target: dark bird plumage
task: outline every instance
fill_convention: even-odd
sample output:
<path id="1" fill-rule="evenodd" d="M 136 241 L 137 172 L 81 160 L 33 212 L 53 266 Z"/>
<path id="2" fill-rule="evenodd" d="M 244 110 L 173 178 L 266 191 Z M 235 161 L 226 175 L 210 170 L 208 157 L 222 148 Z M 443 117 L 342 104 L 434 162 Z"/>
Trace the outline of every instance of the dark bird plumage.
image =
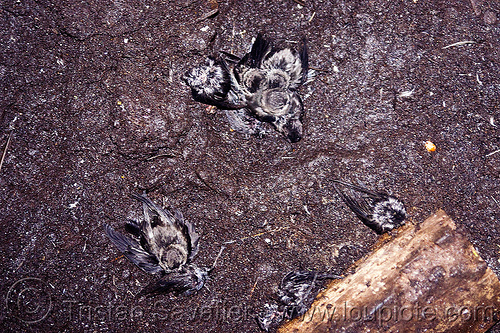
<path id="1" fill-rule="evenodd" d="M 304 314 L 309 309 L 325 280 L 332 279 L 341 279 L 342 277 L 334 274 L 311 271 L 291 271 L 282 280 L 277 293 L 279 304 L 266 304 L 264 311 L 259 314 L 257 318 L 260 328 L 267 331 L 271 328 L 276 326 L 285 319 L 292 319 Z"/>
<path id="2" fill-rule="evenodd" d="M 241 109 L 245 106 L 244 102 L 238 92 L 234 91 L 234 81 L 232 84 L 232 75 L 226 63 L 223 59 L 216 59 L 212 57 L 208 57 L 203 64 L 193 68 L 182 77 L 186 83 L 191 89 L 193 99 L 202 103 L 212 105 L 225 110 Z"/>
<path id="3" fill-rule="evenodd" d="M 265 122 L 272 124 L 277 131 L 283 134 L 292 142 L 298 142 L 303 137 L 302 118 L 304 111 L 303 105 L 297 90 L 301 85 L 312 80 L 315 72 L 308 69 L 308 55 L 306 43 L 304 38 L 299 52 L 286 48 L 279 50 L 272 47 L 272 43 L 264 38 L 259 34 L 256 38 L 249 53 L 245 54 L 238 62 L 231 54 L 230 61 L 210 59 L 204 64 L 194 68 L 185 75 L 185 81 L 191 88 L 195 100 L 225 109 L 229 121 L 234 130 L 249 134 L 260 135 L 264 132 L 263 127 L 258 123 Z M 217 73 L 217 79 L 213 83 L 205 78 L 207 73 Z M 225 89 L 214 89 L 215 86 L 225 87 Z M 227 90 L 227 82 L 231 84 Z M 214 94 L 219 91 L 224 93 Z"/>
<path id="4" fill-rule="evenodd" d="M 342 277 L 337 275 L 312 271 L 296 271 L 289 273 L 284 277 L 278 290 L 277 295 L 282 304 L 286 305 L 289 311 L 288 316 L 290 318 L 294 318 L 305 313 L 315 298 L 319 288 L 326 279 L 341 279 Z"/>
<path id="5" fill-rule="evenodd" d="M 183 266 L 179 271 L 174 271 L 169 273 L 163 278 L 148 285 L 138 295 L 155 294 L 172 292 L 186 296 L 193 294 L 203 287 L 208 278 L 208 275 L 212 269 L 204 267 L 200 268 L 194 265 Z"/>
<path id="6" fill-rule="evenodd" d="M 400 200 L 393 196 L 383 192 L 374 192 L 362 187 L 336 180 L 335 180 L 334 188 L 339 195 L 346 204 L 356 215 L 363 223 L 379 234 L 389 231 L 402 225 L 406 217 L 406 210 L 404 205 Z M 341 190 L 339 186 L 343 186 L 345 190 Z"/>
<path id="7" fill-rule="evenodd" d="M 147 273 L 158 273 L 165 276 L 162 279 L 146 287 L 140 294 L 155 292 L 168 292 L 172 291 L 180 294 L 189 295 L 200 289 L 206 280 L 209 272 L 214 268 L 200 268 L 190 263 L 198 251 L 199 236 L 195 231 L 193 224 L 184 220 L 182 213 L 176 209 L 173 214 L 169 211 L 161 208 L 151 201 L 146 195 L 131 195 L 143 204 L 144 219 L 140 224 L 134 221 L 127 222 L 126 229 L 135 239 L 121 234 L 108 225 L 104 225 L 106 234 L 121 252 L 132 262 Z"/>

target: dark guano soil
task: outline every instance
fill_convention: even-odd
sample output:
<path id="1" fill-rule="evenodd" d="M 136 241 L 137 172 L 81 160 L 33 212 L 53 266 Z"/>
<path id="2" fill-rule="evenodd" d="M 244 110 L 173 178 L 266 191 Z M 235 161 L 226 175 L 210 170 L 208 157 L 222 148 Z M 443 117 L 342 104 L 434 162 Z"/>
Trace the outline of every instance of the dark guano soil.
<path id="1" fill-rule="evenodd" d="M 1 332 L 259 332 L 254 316 L 266 302 L 271 302 L 283 275 L 294 269 L 313 269 L 347 275 L 352 264 L 369 252 L 379 237 L 359 221 L 334 192 L 331 180 L 338 179 L 393 193 L 406 203 L 409 223 L 418 223 L 442 207 L 465 233 L 494 272 L 500 275 L 500 2 L 491 0 L 305 1 L 303 6 L 296 1 L 191 1 L 91 0 L 87 1 L 5 0 L 0 5 L 0 154 L 6 153 L 0 173 L 1 258 L 0 327 Z M 192 99 L 189 88 L 182 82 L 182 74 L 208 57 L 222 51 L 243 56 L 259 31 L 279 45 L 294 47 L 304 36 L 308 39 L 310 66 L 319 71 L 315 81 L 299 89 L 305 106 L 304 137 L 294 145 L 273 130 L 260 139 L 232 131 L 222 110 L 210 110 Z M 149 297 L 136 296 L 142 288 L 155 279 L 126 260 L 103 233 L 104 222 L 122 232 L 126 219 L 141 219 L 141 205 L 129 196 L 146 191 L 156 203 L 177 207 L 201 234 L 200 250 L 193 262 L 209 267 L 223 244 L 226 248 L 204 289 L 189 297 L 166 294 Z M 437 150 L 429 153 L 423 143 L 433 141 Z M 499 324 L 489 331 L 500 332 Z"/>

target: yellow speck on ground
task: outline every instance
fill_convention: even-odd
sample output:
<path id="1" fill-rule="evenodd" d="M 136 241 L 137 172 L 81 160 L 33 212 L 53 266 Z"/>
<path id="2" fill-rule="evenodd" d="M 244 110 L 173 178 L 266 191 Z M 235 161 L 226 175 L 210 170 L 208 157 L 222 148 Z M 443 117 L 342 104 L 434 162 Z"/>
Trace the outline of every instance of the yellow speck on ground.
<path id="1" fill-rule="evenodd" d="M 435 144 L 430 141 L 426 141 L 428 142 L 425 142 L 425 147 L 427 151 L 432 152 L 436 151 L 436 147 Z"/>

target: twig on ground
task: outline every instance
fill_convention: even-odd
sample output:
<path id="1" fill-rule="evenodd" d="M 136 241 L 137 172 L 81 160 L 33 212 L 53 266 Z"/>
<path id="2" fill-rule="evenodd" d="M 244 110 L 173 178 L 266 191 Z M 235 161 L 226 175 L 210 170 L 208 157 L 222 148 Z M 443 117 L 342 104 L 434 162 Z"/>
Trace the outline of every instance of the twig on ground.
<path id="1" fill-rule="evenodd" d="M 461 41 L 459 42 L 458 42 L 442 47 L 442 49 L 445 49 L 453 47 L 458 46 L 469 44 L 474 44 L 477 42 L 473 41 Z"/>
<path id="2" fill-rule="evenodd" d="M 11 131 L 8 137 L 7 141 L 4 148 L 0 162 L 0 171 L 1 171 L 3 164 L 7 151 L 9 145 L 11 140 L 12 133 Z"/>
<path id="3" fill-rule="evenodd" d="M 500 149 L 497 150 L 485 155 L 485 157 L 488 157 L 499 152 L 500 152 Z"/>
<path id="4" fill-rule="evenodd" d="M 259 277 L 257 277 L 253 286 L 250 292 L 250 297 L 251 297 L 254 291 L 259 280 Z"/>

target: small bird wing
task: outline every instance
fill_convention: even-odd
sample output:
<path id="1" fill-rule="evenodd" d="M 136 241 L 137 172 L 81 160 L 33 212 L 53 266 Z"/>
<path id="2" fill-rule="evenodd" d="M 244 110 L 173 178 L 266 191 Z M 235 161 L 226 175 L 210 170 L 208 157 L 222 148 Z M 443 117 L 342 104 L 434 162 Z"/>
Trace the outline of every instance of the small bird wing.
<path id="1" fill-rule="evenodd" d="M 203 286 L 204 282 L 199 279 L 192 271 L 188 270 L 184 270 L 180 272 L 173 272 L 167 275 L 159 280 L 152 283 L 145 287 L 138 295 L 166 293 L 172 292 L 179 295 L 180 294 L 187 296 L 192 294 L 198 290 Z"/>
<path id="2" fill-rule="evenodd" d="M 342 185 L 352 190 L 361 193 L 361 196 L 357 197 L 346 194 L 345 192 L 341 190 L 334 183 L 334 187 L 336 191 L 346 204 L 357 216 L 364 224 L 379 234 L 383 232 L 380 225 L 373 221 L 372 216 L 375 203 L 382 200 L 386 200 L 389 196 L 385 193 L 371 191 L 365 188 L 351 184 L 336 180 L 334 182 Z"/>
<path id="3" fill-rule="evenodd" d="M 283 321 L 284 317 L 284 310 L 279 308 L 278 304 L 270 304 L 272 305 L 266 303 L 263 310 L 257 315 L 257 319 L 259 327 L 265 332 L 269 332 L 270 328 L 277 326 Z"/>
<path id="4" fill-rule="evenodd" d="M 256 88 L 257 89 L 264 77 L 260 70 L 262 63 L 271 51 L 271 46 L 270 42 L 264 39 L 261 34 L 258 34 L 252 46 L 251 51 L 243 56 L 239 62 L 234 68 L 233 72 L 236 82 L 245 90 L 253 90 L 254 93 Z M 249 91 L 245 92 L 249 94 Z"/>
<path id="5" fill-rule="evenodd" d="M 268 40 L 264 39 L 260 33 L 259 33 L 256 38 L 253 44 L 250 52 L 248 53 L 241 59 L 240 64 L 251 68 L 259 68 L 265 58 L 271 51 L 271 44 Z"/>
<path id="6" fill-rule="evenodd" d="M 140 293 L 140 295 L 153 294 L 166 293 L 173 292 L 177 294 L 181 294 L 185 292 L 191 288 L 191 283 L 188 277 L 181 276 L 177 276 L 173 277 L 169 275 L 168 277 L 152 283 L 145 287 Z"/>
<path id="7" fill-rule="evenodd" d="M 345 203 L 357 216 L 364 224 L 370 224 L 370 220 L 369 215 L 370 217 L 371 212 L 365 200 L 360 199 L 356 199 L 352 196 L 345 193 L 341 190 L 335 185 L 334 186 L 336 191 Z"/>
<path id="8" fill-rule="evenodd" d="M 200 94 L 193 90 L 192 91 L 193 99 L 198 102 L 209 105 L 212 105 L 220 109 L 225 110 L 236 110 L 244 107 L 246 106 L 242 103 L 238 104 L 237 103 L 233 103 L 233 101 L 238 102 L 240 102 L 239 101 L 235 99 L 231 100 L 225 99 L 217 100 L 213 98 L 208 97 L 204 94 Z M 233 94 L 231 94 L 231 97 L 236 96 Z"/>
<path id="9" fill-rule="evenodd" d="M 145 221 L 150 223 L 153 228 L 157 225 L 165 225 L 174 223 L 174 216 L 167 210 L 165 210 L 158 206 L 145 195 L 133 194 L 131 196 L 137 200 L 143 203 L 143 210 L 145 218 Z"/>
<path id="10" fill-rule="evenodd" d="M 285 276 L 282 281 L 278 290 L 277 295 L 282 303 L 287 306 L 286 309 L 286 316 L 291 319 L 301 315 L 306 312 L 316 295 L 320 285 L 317 277 L 319 276 L 318 272 L 306 271 L 292 271 Z"/>
<path id="11" fill-rule="evenodd" d="M 183 233 L 187 239 L 188 243 L 188 258 L 187 262 L 191 261 L 197 253 L 199 248 L 199 240 L 200 236 L 195 230 L 194 223 L 185 220 L 181 212 L 176 209 L 175 212 L 175 219 L 179 226 L 181 226 Z"/>
<path id="12" fill-rule="evenodd" d="M 343 277 L 329 273 L 325 273 L 314 271 L 291 271 L 283 278 L 278 290 L 277 295 L 282 303 L 292 308 L 288 310 L 288 315 L 292 318 L 305 312 L 316 295 L 319 288 L 323 282 L 328 279 L 340 279 Z"/>
<path id="13" fill-rule="evenodd" d="M 309 64 L 308 53 L 307 39 L 304 37 L 302 41 L 301 47 L 299 51 L 299 56 L 301 61 L 302 67 L 302 77 L 301 84 L 304 84 L 308 79 Z"/>
<path id="14" fill-rule="evenodd" d="M 240 62 L 241 60 L 241 58 L 231 53 L 223 51 L 219 51 L 220 57 L 224 62 L 228 62 L 234 64 L 236 64 Z"/>
<path id="15" fill-rule="evenodd" d="M 125 230 L 134 236 L 138 238 L 141 236 L 141 225 L 137 221 L 129 219 L 126 223 L 125 226 Z"/>
<path id="16" fill-rule="evenodd" d="M 158 265 L 158 261 L 156 257 L 143 249 L 141 245 L 136 241 L 115 231 L 110 225 L 104 224 L 106 234 L 119 250 L 132 262 L 140 268 L 149 273 L 158 273 L 162 271 L 161 267 Z"/>
<path id="17" fill-rule="evenodd" d="M 314 278 L 315 272 L 311 271 L 291 271 L 284 276 L 281 283 L 281 286 L 285 286 L 286 284 L 290 283 L 294 284 L 301 283 L 308 281 L 312 281 Z"/>
<path id="18" fill-rule="evenodd" d="M 282 280 L 281 285 L 282 287 L 288 283 L 297 284 L 306 283 L 310 283 L 313 281 L 321 281 L 329 279 L 341 279 L 341 276 L 325 272 L 310 271 L 304 270 L 297 271 L 292 271 L 287 274 Z"/>
<path id="19" fill-rule="evenodd" d="M 311 291 L 314 287 L 317 279 L 317 272 L 301 271 L 292 271 L 285 276 L 282 281 L 280 287 L 278 291 L 278 295 L 283 303 L 287 305 L 297 305 L 302 303 L 305 298 L 309 295 Z"/>
<path id="20" fill-rule="evenodd" d="M 363 187 L 348 183 L 338 180 L 334 180 L 334 183 L 337 183 L 342 185 L 355 191 L 357 191 L 363 193 L 369 198 L 376 201 L 384 200 L 388 199 L 388 194 L 383 192 L 379 192 L 371 191 Z"/>

